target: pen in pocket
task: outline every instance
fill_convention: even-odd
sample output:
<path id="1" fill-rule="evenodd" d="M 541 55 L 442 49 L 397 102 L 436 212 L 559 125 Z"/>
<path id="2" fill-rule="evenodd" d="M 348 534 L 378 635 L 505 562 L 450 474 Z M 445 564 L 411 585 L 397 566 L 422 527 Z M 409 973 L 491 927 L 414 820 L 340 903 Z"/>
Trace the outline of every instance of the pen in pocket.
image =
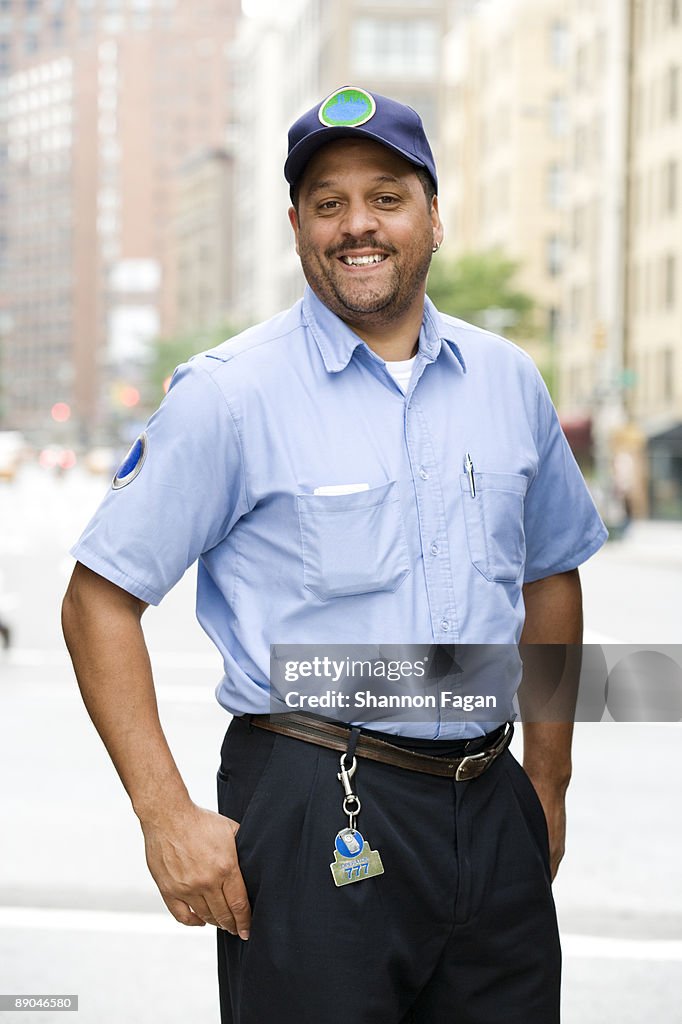
<path id="1" fill-rule="evenodd" d="M 476 494 L 474 471 L 474 466 L 469 452 L 467 452 L 465 456 L 464 465 L 464 469 L 468 476 L 471 495 L 473 499 Z"/>

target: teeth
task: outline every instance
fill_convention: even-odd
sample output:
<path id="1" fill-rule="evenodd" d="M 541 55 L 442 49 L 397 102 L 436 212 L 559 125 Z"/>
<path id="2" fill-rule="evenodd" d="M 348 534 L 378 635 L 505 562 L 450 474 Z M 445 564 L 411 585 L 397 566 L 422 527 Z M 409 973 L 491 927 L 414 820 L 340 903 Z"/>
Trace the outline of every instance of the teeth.
<path id="1" fill-rule="evenodd" d="M 372 254 L 374 255 L 354 257 L 348 256 L 343 256 L 342 259 L 347 265 L 355 266 L 371 264 L 380 262 L 384 260 L 385 256 L 381 254 Z"/>

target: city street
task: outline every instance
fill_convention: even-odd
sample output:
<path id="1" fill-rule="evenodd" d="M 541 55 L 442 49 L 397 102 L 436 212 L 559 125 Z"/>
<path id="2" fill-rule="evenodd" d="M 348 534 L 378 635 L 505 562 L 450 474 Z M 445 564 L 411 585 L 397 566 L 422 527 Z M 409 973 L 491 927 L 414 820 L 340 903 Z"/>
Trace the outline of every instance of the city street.
<path id="1" fill-rule="evenodd" d="M 0 994 L 77 995 L 82 1024 L 217 1024 L 218 1015 L 213 929 L 183 929 L 167 912 L 146 869 L 141 834 L 125 794 L 82 705 L 61 637 L 58 607 L 73 564 L 68 551 L 108 483 L 75 470 L 61 479 L 27 465 L 12 484 L 0 482 L 0 616 L 13 626 L 13 645 L 0 659 Z M 576 726 L 573 784 L 570 789 L 568 850 L 555 887 L 565 954 L 563 1024 L 682 1024 L 682 875 L 680 871 L 682 784 L 682 725 L 599 722 Z M 193 570 L 157 609 L 149 608 L 144 621 L 155 670 L 162 722 L 195 802 L 215 807 L 214 781 L 220 743 L 228 721 L 212 695 L 221 671 L 220 661 L 193 617 Z M 635 523 L 624 540 L 609 545 L 582 570 L 587 640 L 594 643 L 682 644 L 682 524 Z M 57 1012 L 6 1012 L 1 1022 L 60 1021 Z"/>

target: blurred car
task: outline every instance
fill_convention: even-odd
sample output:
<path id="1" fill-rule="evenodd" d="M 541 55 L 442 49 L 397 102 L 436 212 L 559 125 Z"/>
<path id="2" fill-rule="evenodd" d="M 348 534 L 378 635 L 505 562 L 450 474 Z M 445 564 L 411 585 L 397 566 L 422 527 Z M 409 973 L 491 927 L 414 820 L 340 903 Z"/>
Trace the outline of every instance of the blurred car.
<path id="1" fill-rule="evenodd" d="M 83 463 L 88 472 L 97 475 L 113 476 L 117 467 L 120 462 L 113 448 L 101 446 L 90 449 L 84 457 Z"/>
<path id="2" fill-rule="evenodd" d="M 76 453 L 73 449 L 64 447 L 57 445 L 49 445 L 40 452 L 38 461 L 41 468 L 54 471 L 57 475 L 61 475 L 75 466 L 77 461 Z"/>
<path id="3" fill-rule="evenodd" d="M 18 431 L 0 431 L 0 479 L 9 480 L 13 479 L 28 449 L 26 438 Z"/>

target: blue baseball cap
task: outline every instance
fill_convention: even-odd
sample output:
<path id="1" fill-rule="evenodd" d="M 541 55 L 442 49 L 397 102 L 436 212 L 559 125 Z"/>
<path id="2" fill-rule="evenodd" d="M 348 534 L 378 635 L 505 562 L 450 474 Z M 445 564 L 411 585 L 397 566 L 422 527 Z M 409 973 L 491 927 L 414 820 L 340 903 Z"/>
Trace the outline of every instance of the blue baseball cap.
<path id="1" fill-rule="evenodd" d="M 339 138 L 360 136 L 384 145 L 414 165 L 425 169 L 432 179 L 437 193 L 438 185 L 434 158 L 419 115 L 410 107 L 394 100 L 359 88 L 346 86 L 335 91 L 320 104 L 303 114 L 291 127 L 288 134 L 288 154 L 284 167 L 284 173 L 292 194 L 295 185 L 313 154 L 325 144 Z"/>

